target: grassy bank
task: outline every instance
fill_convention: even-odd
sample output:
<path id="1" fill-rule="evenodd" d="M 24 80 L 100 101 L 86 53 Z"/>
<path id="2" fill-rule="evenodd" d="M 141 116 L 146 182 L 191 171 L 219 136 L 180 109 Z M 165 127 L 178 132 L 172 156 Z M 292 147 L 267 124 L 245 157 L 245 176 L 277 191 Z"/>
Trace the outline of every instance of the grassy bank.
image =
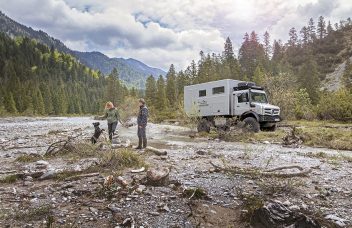
<path id="1" fill-rule="evenodd" d="M 247 142 L 251 143 L 260 142 L 281 143 L 283 142 L 283 138 L 291 132 L 293 127 L 296 127 L 295 135 L 300 138 L 303 145 L 315 147 L 320 147 L 343 150 L 352 150 L 352 123 L 327 122 L 325 121 L 288 121 L 280 124 L 280 125 L 275 132 L 268 132 L 262 131 L 258 133 L 244 133 L 240 131 L 228 132 L 216 132 L 214 131 L 204 136 L 215 138 L 219 138 L 226 141 Z"/>

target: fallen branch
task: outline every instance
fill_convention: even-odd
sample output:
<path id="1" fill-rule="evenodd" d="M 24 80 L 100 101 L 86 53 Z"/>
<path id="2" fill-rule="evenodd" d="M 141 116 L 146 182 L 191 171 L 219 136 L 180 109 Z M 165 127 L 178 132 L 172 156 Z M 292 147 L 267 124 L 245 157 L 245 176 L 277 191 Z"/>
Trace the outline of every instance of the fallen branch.
<path id="1" fill-rule="evenodd" d="M 212 162 L 209 163 L 214 167 L 216 171 L 221 171 L 238 174 L 242 174 L 255 175 L 269 177 L 279 177 L 284 178 L 299 177 L 303 177 L 308 175 L 312 170 L 309 168 L 305 168 L 296 165 L 279 167 L 269 170 L 262 171 L 255 169 L 246 168 L 234 167 L 227 168 L 221 167 L 217 165 Z M 286 170 L 288 169 L 296 169 L 300 170 L 298 172 L 286 173 L 279 173 L 275 171 Z"/>
<path id="2" fill-rule="evenodd" d="M 64 181 L 68 181 L 77 180 L 79 179 L 91 177 L 98 176 L 101 174 L 99 173 L 87 173 L 89 174 L 84 174 L 72 176 L 64 179 Z"/>
<path id="3" fill-rule="evenodd" d="M 6 151 L 8 150 L 19 149 L 26 149 L 33 148 L 37 148 L 46 147 L 44 146 L 36 145 L 38 146 L 15 146 L 4 148 L 2 148 Z"/>
<path id="4" fill-rule="evenodd" d="M 304 168 L 300 166 L 294 165 L 290 166 L 287 166 L 279 167 L 269 170 L 264 171 L 263 175 L 266 176 L 284 177 L 284 178 L 301 176 L 306 176 L 312 171 L 311 168 Z M 273 173 L 273 172 L 281 170 L 285 170 L 286 169 L 296 169 L 300 170 L 298 172 L 288 173 Z"/>
<path id="5" fill-rule="evenodd" d="M 82 136 L 82 134 L 79 134 L 75 136 L 69 136 L 67 140 L 62 140 L 52 143 L 48 148 L 45 154 L 45 156 L 47 156 L 54 155 L 63 149 L 73 140 L 79 137 L 80 136 Z"/>

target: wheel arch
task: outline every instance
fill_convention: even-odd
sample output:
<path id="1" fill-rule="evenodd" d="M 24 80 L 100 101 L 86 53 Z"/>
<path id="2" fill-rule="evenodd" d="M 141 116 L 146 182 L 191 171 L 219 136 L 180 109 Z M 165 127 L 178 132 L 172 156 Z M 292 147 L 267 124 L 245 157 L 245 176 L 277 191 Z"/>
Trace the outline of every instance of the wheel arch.
<path id="1" fill-rule="evenodd" d="M 259 121 L 259 115 L 256 113 L 252 111 L 248 111 L 244 113 L 240 116 L 240 121 L 242 121 L 246 118 L 248 117 L 252 117 L 256 119 L 258 123 Z"/>

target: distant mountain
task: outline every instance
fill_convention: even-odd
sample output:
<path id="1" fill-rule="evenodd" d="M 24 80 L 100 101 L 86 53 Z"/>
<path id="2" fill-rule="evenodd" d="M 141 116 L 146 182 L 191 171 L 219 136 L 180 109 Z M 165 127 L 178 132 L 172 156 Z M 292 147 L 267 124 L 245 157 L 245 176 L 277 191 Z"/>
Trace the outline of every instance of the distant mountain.
<path id="1" fill-rule="evenodd" d="M 124 81 L 129 85 L 133 85 L 139 88 L 144 88 L 146 79 L 148 76 L 152 75 L 157 78 L 160 75 L 165 75 L 166 73 L 165 71 L 155 68 L 150 67 L 143 63 L 137 60 L 131 58 L 127 59 L 121 58 L 111 58 L 99 52 L 84 52 L 74 51 L 73 54 L 75 56 L 79 59 L 81 63 L 93 69 L 98 70 L 105 74 L 109 74 L 113 69 L 113 68 L 117 68 L 119 72 L 120 78 Z"/>
<path id="2" fill-rule="evenodd" d="M 36 40 L 41 43 L 54 48 L 62 52 L 70 54 L 77 58 L 82 63 L 88 67 L 100 71 L 105 74 L 109 74 L 113 68 L 117 68 L 120 75 L 121 80 L 125 81 L 127 85 L 139 88 L 144 88 L 145 84 L 146 78 L 151 75 L 155 77 L 166 74 L 166 72 L 156 68 L 150 67 L 143 63 L 135 59 L 111 58 L 99 52 L 82 52 L 71 50 L 61 41 L 50 36 L 41 30 L 37 31 L 31 28 L 17 22 L 8 17 L 0 11 L 0 32 L 4 32 L 11 37 L 16 37 L 21 36 Z"/>

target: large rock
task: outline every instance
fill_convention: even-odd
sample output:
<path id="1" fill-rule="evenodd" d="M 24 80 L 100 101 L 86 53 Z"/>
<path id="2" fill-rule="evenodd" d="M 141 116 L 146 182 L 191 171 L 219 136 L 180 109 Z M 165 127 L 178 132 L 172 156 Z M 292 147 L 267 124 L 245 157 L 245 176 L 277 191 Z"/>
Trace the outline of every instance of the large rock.
<path id="1" fill-rule="evenodd" d="M 170 172 L 168 168 L 152 168 L 147 171 L 147 183 L 148 185 L 159 186 L 168 185 L 169 179 L 169 174 Z"/>
<path id="2" fill-rule="evenodd" d="M 320 224 L 316 221 L 300 213 L 295 213 L 288 209 L 285 205 L 277 201 L 269 203 L 265 206 L 258 209 L 254 211 L 253 215 L 252 215 L 250 223 L 253 228 L 279 228 L 283 227 L 302 228 L 321 228 Z"/>

